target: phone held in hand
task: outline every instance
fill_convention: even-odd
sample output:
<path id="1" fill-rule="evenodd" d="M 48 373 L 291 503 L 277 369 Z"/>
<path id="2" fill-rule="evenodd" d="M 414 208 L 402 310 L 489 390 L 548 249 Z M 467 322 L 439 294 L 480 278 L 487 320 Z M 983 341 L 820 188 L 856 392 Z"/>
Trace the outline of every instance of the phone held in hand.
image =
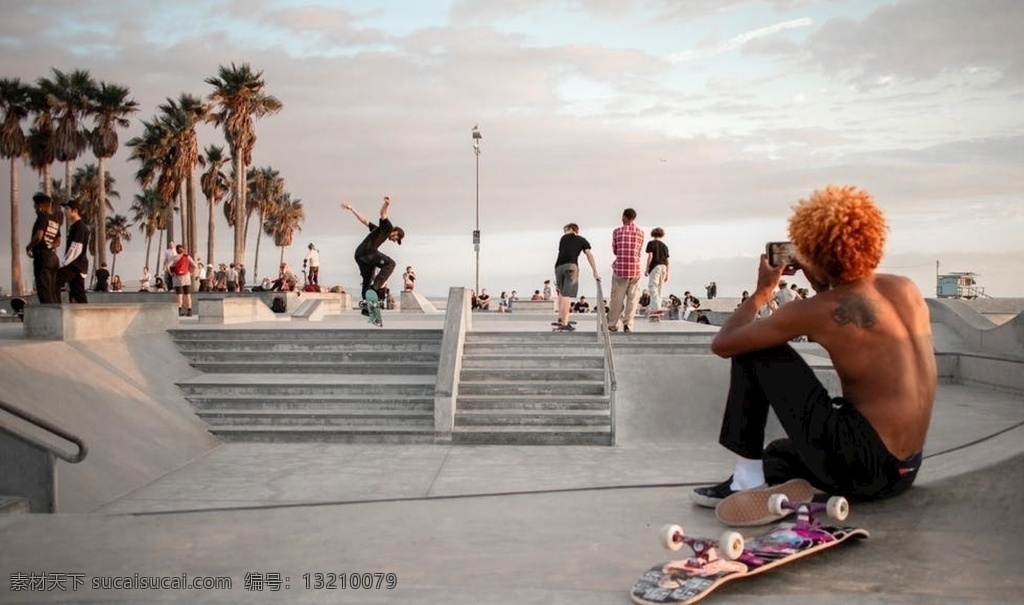
<path id="1" fill-rule="evenodd" d="M 766 246 L 766 253 L 769 264 L 773 267 L 778 267 L 785 264 L 784 275 L 792 275 L 796 273 L 798 266 L 795 260 L 796 252 L 794 243 L 788 242 L 769 242 Z"/>

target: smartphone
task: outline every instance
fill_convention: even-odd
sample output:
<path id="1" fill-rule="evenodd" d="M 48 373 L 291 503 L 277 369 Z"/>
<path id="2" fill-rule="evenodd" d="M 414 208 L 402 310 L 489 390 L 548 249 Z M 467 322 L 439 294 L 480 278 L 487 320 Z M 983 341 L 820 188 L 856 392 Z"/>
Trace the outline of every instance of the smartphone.
<path id="1" fill-rule="evenodd" d="M 793 242 L 769 242 L 766 246 L 766 254 L 770 265 L 774 267 L 785 265 L 783 274 L 787 275 L 791 275 L 795 274 L 798 268 L 796 261 L 796 250 Z"/>

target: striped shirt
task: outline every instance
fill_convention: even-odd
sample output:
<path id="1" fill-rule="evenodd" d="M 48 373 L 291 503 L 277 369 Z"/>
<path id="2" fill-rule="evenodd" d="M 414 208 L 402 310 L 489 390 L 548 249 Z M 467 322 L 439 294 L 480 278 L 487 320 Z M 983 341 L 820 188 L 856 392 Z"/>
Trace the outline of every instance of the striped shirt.
<path id="1" fill-rule="evenodd" d="M 615 276 L 628 279 L 638 279 L 642 274 L 640 256 L 644 240 L 644 232 L 633 223 L 629 223 L 616 228 L 613 232 L 612 248 L 615 258 L 612 267 Z"/>

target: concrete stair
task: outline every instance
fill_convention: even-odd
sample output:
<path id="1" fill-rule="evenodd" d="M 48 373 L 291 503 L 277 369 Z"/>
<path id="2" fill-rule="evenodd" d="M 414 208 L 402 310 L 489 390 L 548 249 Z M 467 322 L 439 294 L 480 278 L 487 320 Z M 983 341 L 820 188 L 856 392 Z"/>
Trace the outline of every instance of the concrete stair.
<path id="1" fill-rule="evenodd" d="M 178 385 L 200 417 L 210 425 L 211 432 L 228 441 L 273 442 L 424 443 L 433 442 L 433 399 L 442 333 L 438 330 L 389 330 L 385 331 L 294 329 L 266 330 L 180 330 L 170 332 L 180 351 L 203 375 Z"/>
<path id="2" fill-rule="evenodd" d="M 602 346 L 594 332 L 581 331 L 573 333 L 472 332 L 466 335 L 452 441 L 464 444 L 610 445 L 611 441 L 610 397 L 605 388 L 605 363 Z"/>

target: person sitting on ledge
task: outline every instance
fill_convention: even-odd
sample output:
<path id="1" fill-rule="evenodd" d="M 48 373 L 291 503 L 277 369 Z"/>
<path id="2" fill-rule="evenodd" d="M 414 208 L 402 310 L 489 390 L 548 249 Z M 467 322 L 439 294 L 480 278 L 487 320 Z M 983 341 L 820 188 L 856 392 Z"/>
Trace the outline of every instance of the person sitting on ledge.
<path id="1" fill-rule="evenodd" d="M 718 442 L 738 456 L 733 475 L 718 485 L 694 489 L 690 497 L 699 505 L 715 507 L 720 520 L 733 525 L 756 525 L 774 520 L 765 507 L 769 493 L 786 493 L 792 502 L 812 498 L 813 488 L 855 500 L 877 499 L 898 495 L 910 487 L 918 474 L 935 395 L 937 376 L 928 309 L 917 287 L 908 278 L 874 272 L 882 256 L 888 226 L 870 194 L 855 187 L 830 185 L 797 204 L 789 221 L 789 233 L 797 252 L 795 262 L 818 295 L 785 304 L 769 317 L 754 322 L 757 310 L 771 299 L 787 265 L 774 267 L 761 255 L 756 290 L 728 318 L 710 345 L 716 355 L 731 359 L 731 378 Z M 827 350 L 842 385 L 842 396 L 832 397 L 808 365 L 787 342 L 800 335 L 809 337 Z M 788 437 L 764 445 L 769 408 L 773 409 Z"/>

